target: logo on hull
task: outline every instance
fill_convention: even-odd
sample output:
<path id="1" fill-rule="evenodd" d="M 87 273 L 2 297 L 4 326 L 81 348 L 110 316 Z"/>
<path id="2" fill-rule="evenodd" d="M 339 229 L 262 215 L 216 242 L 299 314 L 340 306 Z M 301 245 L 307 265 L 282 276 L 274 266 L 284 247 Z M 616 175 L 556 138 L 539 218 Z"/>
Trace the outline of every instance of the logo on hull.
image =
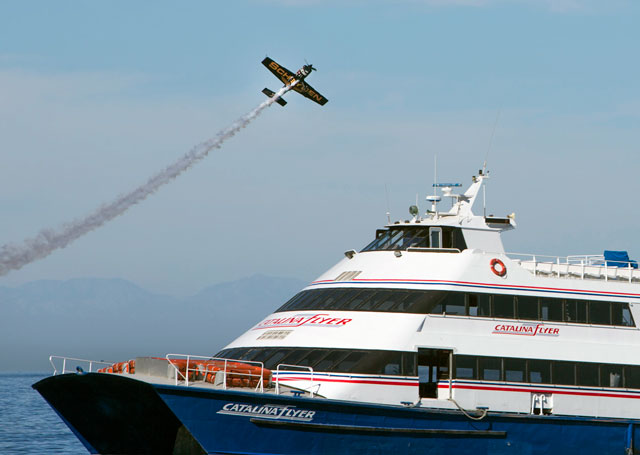
<path id="1" fill-rule="evenodd" d="M 338 318 L 332 317 L 328 314 L 301 314 L 296 316 L 268 319 L 263 321 L 256 326 L 253 330 L 271 328 L 294 327 L 308 326 L 323 327 L 342 327 L 352 321 L 352 319 L 344 318 Z"/>
<path id="2" fill-rule="evenodd" d="M 494 327 L 493 334 L 504 334 L 530 336 L 548 336 L 555 337 L 559 336 L 559 328 L 546 327 L 542 324 L 518 324 L 514 325 L 506 324 L 499 324 Z"/>
<path id="3" fill-rule="evenodd" d="M 308 422 L 312 421 L 316 411 L 305 410 L 303 409 L 298 409 L 294 406 L 270 405 L 255 405 L 235 403 L 226 403 L 216 414 L 234 415 L 248 417 L 257 417 L 276 420 L 290 420 Z"/>

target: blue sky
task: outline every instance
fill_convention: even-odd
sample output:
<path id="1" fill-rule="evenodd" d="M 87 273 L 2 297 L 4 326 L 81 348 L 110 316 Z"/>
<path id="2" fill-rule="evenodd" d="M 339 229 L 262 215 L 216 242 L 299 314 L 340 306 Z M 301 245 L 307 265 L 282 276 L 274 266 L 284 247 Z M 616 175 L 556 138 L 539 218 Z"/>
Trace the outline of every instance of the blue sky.
<path id="1" fill-rule="evenodd" d="M 0 286 L 40 279 L 87 277 L 123 277 L 154 291 L 186 295 L 213 283 L 261 273 L 311 280 L 339 259 L 344 250 L 363 247 L 385 220 L 387 184 L 393 219 L 406 218 L 408 206 L 431 190 L 434 154 L 438 156 L 439 176 L 466 184 L 485 158 L 497 114 L 499 119 L 488 157 L 492 176 L 487 192 L 489 210 L 500 215 L 516 211 L 519 229 L 504 237 L 508 251 L 563 255 L 593 253 L 619 248 L 640 254 L 635 246 L 640 216 L 634 209 L 639 155 L 640 67 L 638 56 L 640 4 L 634 1 L 534 0 L 258 1 L 230 2 L 3 2 L 0 13 L 0 244 L 16 242 L 79 217 L 135 186 L 260 103 L 262 87 L 278 88 L 278 82 L 259 63 L 266 54 L 295 71 L 306 59 L 319 69 L 308 81 L 331 101 L 323 109 L 290 93 L 287 108 L 273 107 L 203 162 L 124 215 L 47 258 L 0 278 Z"/>

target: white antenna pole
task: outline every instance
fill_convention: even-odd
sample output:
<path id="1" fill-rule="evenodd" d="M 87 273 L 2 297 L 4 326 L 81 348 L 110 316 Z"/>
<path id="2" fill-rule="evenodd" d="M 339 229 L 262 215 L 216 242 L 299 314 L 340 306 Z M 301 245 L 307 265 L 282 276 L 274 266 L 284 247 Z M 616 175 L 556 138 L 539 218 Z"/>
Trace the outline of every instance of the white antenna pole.
<path id="1" fill-rule="evenodd" d="M 483 186 L 483 215 L 486 219 L 486 183 L 483 177 L 482 188 Z M 483 173 L 484 175 L 484 172 Z"/>
<path id="2" fill-rule="evenodd" d="M 436 194 L 437 188 L 436 189 L 437 177 L 437 155 L 434 154 L 434 182 L 433 180 L 434 186 L 433 184 L 434 192 L 434 196 L 438 195 Z"/>
<path id="3" fill-rule="evenodd" d="M 435 196 L 437 196 L 437 185 L 436 187 L 437 181 L 437 154 L 434 154 L 434 195 L 433 210 L 435 215 L 435 219 L 439 218 L 438 217 L 437 208 L 437 204 L 435 200 Z"/>
<path id="4" fill-rule="evenodd" d="M 388 224 L 391 224 L 390 212 L 389 197 L 388 186 L 386 182 L 385 184 L 385 190 L 386 196 L 387 210 L 386 214 L 387 216 Z"/>

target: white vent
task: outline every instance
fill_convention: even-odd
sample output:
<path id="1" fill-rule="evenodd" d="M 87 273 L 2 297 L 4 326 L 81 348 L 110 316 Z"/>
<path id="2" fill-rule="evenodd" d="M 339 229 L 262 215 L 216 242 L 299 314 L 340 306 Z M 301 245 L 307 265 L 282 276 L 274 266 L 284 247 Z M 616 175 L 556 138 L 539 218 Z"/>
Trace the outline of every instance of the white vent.
<path id="1" fill-rule="evenodd" d="M 293 330 L 271 330 L 263 333 L 256 339 L 259 340 L 283 339 L 289 335 L 292 331 Z"/>
<path id="2" fill-rule="evenodd" d="M 356 277 L 362 273 L 362 271 L 346 271 L 337 276 L 334 280 L 335 281 L 348 281 L 352 280 Z"/>

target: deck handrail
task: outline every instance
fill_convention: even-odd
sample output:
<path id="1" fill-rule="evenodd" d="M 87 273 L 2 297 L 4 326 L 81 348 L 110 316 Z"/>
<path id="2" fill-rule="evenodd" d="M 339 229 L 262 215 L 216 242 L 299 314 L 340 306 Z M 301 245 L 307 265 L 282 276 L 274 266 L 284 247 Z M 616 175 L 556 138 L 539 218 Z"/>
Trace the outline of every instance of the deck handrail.
<path id="1" fill-rule="evenodd" d="M 78 367 L 81 365 L 76 365 L 76 369 L 70 370 L 66 370 L 67 362 L 68 361 L 82 362 L 89 365 L 89 372 L 93 372 L 93 368 L 95 364 L 106 365 L 112 365 L 114 362 L 109 362 L 102 360 L 99 361 L 95 360 L 75 358 L 63 356 L 49 355 L 49 361 L 52 366 L 54 370 L 53 375 L 61 374 L 65 374 L 67 372 L 76 372 Z M 59 373 L 55 360 L 57 359 L 62 360 L 62 365 L 61 370 Z"/>
<path id="2" fill-rule="evenodd" d="M 609 279 L 616 280 L 626 279 L 631 284 L 634 278 L 640 281 L 640 271 L 635 271 L 638 264 L 634 261 L 606 260 L 602 254 L 586 255 L 555 256 L 524 253 L 513 253 L 509 252 L 504 254 L 509 258 L 522 264 L 530 264 L 534 267 L 531 271 L 535 277 L 539 274 L 553 275 L 554 273 L 557 277 L 568 276 L 583 279 L 588 278 L 608 281 Z M 628 277 L 618 275 L 620 270 L 628 271 Z M 540 268 L 539 265 L 545 265 L 549 268 L 546 270 Z M 611 276 L 610 270 L 613 271 L 613 276 Z"/>
<path id="3" fill-rule="evenodd" d="M 260 367 L 260 372 L 258 382 L 254 390 L 264 392 L 264 374 L 265 368 L 262 362 L 237 359 L 220 358 L 216 357 L 185 354 L 178 354 L 172 353 L 165 356 L 168 362 L 175 369 L 174 376 L 176 386 L 180 380 L 184 381 L 184 385 L 188 387 L 190 381 L 189 376 L 189 372 L 199 372 L 200 370 L 195 362 L 196 368 L 189 368 L 192 360 L 201 359 L 199 360 L 223 362 L 225 367 L 220 371 L 223 375 L 222 379 L 223 389 L 227 389 L 227 381 L 228 367 L 229 363 L 238 363 L 250 365 L 254 365 Z M 186 359 L 187 365 L 184 375 L 172 360 Z M 246 376 L 251 379 L 259 375 L 252 373 L 243 373 L 233 372 L 232 374 L 236 376 Z M 206 374 L 213 371 L 206 366 L 204 372 L 204 378 L 206 378 Z"/>
<path id="4" fill-rule="evenodd" d="M 281 370 L 280 367 L 296 368 L 308 370 L 310 373 L 310 380 L 312 385 L 306 388 L 302 389 L 309 392 L 312 398 L 314 397 L 314 392 L 312 388 L 320 385 L 314 384 L 314 371 L 312 367 L 300 365 L 286 364 L 278 364 L 276 368 L 276 375 L 275 379 L 276 395 L 280 395 L 279 386 L 279 381 L 280 381 L 279 377 L 281 371 L 288 371 L 286 370 Z"/>

